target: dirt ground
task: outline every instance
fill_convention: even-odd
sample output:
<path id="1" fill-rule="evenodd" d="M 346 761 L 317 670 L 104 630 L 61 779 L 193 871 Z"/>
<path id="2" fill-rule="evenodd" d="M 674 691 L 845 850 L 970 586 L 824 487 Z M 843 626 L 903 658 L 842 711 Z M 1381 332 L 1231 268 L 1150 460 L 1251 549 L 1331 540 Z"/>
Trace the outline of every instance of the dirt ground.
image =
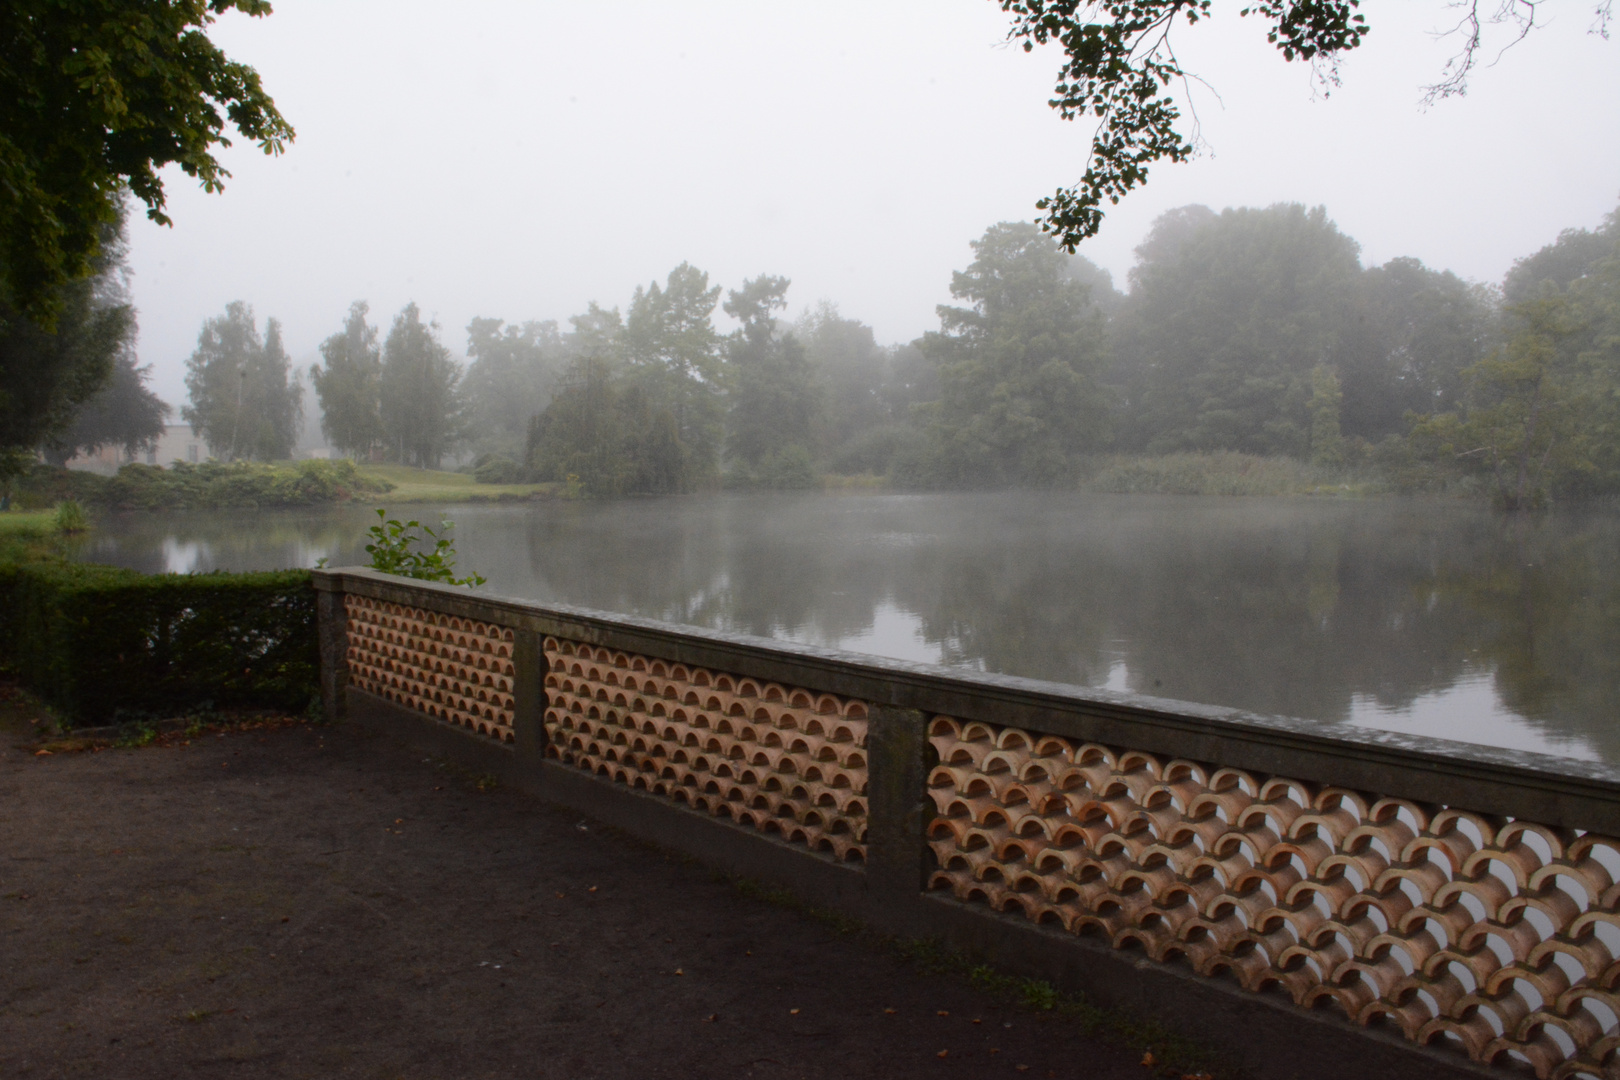
<path id="1" fill-rule="evenodd" d="M 1147 1078 L 1141 1051 L 1089 1040 L 1074 1021 L 1000 1000 L 959 977 L 929 974 L 874 942 L 748 895 L 699 866 L 637 844 L 517 792 L 495 789 L 349 726 L 301 726 L 166 739 L 167 745 L 36 756 L 29 700 L 0 687 L 9 730 L 0 731 L 0 1077 L 242 1077 L 638 1077 L 1002 1077 Z"/>

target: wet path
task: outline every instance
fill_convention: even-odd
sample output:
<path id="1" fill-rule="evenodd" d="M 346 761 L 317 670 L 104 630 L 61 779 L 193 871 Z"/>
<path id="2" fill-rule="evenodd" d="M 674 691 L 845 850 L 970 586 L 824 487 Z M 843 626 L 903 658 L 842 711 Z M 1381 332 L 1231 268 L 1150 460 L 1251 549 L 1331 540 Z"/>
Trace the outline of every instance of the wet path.
<path id="1" fill-rule="evenodd" d="M 863 940 L 742 894 L 701 867 L 640 846 L 513 791 L 493 790 L 351 728 L 295 728 L 194 739 L 190 746 L 36 756 L 5 741 L 0 759 L 0 1077 L 797 1077 L 1149 1077 L 1137 1053 L 1095 1043 L 1074 1022 L 1001 1003 L 961 979 L 929 975 Z"/>

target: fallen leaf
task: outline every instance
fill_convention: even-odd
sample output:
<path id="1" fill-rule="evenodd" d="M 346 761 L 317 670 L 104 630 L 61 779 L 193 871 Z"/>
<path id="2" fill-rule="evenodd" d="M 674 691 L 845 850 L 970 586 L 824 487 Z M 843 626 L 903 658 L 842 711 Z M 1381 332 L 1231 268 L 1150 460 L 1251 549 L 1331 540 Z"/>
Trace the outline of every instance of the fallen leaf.
<path id="1" fill-rule="evenodd" d="M 395 819 L 395 820 L 394 824 L 398 825 L 403 823 L 403 819 L 401 818 L 399 819 Z"/>
<path id="2" fill-rule="evenodd" d="M 1141 1065 L 1145 1067 L 1152 1067 L 1157 1064 L 1157 1059 L 1150 1049 L 1144 1055 L 1141 1061 Z"/>
<path id="3" fill-rule="evenodd" d="M 684 970 L 679 968 L 675 970 L 674 974 L 678 976 L 684 975 Z"/>
<path id="4" fill-rule="evenodd" d="M 587 891 L 590 893 L 594 893 L 599 890 L 597 886 L 590 886 Z"/>
<path id="5" fill-rule="evenodd" d="M 798 1008 L 793 1008 L 789 1010 L 790 1015 L 798 1015 L 802 1011 Z"/>
<path id="6" fill-rule="evenodd" d="M 937 1013 L 938 1016 L 945 1017 L 950 1015 L 948 1010 L 938 1010 Z"/>
<path id="7" fill-rule="evenodd" d="M 942 1059 L 947 1057 L 949 1052 L 948 1050 L 942 1050 L 937 1053 L 937 1057 Z"/>
<path id="8" fill-rule="evenodd" d="M 982 1018 L 975 1018 L 970 1022 L 976 1025 L 982 1024 Z"/>
<path id="9" fill-rule="evenodd" d="M 898 1010 L 895 1008 L 890 1007 L 883 1010 L 885 1014 L 896 1014 Z"/>
<path id="10" fill-rule="evenodd" d="M 43 749 L 36 751 L 34 756 L 51 756 L 52 752 L 48 750 Z"/>

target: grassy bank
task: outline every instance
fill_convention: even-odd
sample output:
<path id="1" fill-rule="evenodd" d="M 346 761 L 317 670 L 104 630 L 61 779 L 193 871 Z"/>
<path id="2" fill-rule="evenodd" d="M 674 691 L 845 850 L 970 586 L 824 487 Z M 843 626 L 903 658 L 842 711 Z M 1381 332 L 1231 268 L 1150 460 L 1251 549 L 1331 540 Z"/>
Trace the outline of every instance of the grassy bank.
<path id="1" fill-rule="evenodd" d="M 0 538 L 23 539 L 33 539 L 42 538 L 54 530 L 55 516 L 54 510 L 45 510 L 11 510 L 0 514 Z"/>
<path id="2" fill-rule="evenodd" d="M 1131 455 L 1100 455 L 1084 463 L 1070 484 L 1057 487 L 1086 492 L 1165 495 L 1367 497 L 1393 493 L 1398 488 L 1372 466 L 1323 466 L 1284 457 L 1266 457 L 1234 452 L 1182 453 L 1159 456 Z M 833 492 L 855 492 L 915 490 L 896 484 L 892 476 L 826 474 L 820 478 L 820 488 Z"/>
<path id="3" fill-rule="evenodd" d="M 369 480 L 389 484 L 386 501 L 390 505 L 406 503 L 507 501 L 550 498 L 556 496 L 561 485 L 556 483 L 520 484 L 495 484 L 479 483 L 471 474 L 416 468 L 400 465 L 365 464 L 358 467 L 359 474 Z"/>

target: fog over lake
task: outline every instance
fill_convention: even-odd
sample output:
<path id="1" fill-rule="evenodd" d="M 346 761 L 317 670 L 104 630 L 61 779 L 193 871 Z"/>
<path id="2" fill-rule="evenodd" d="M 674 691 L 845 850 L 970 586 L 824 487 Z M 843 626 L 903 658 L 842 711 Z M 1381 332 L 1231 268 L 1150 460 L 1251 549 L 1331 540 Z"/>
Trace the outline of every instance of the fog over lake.
<path id="1" fill-rule="evenodd" d="M 1476 505 L 1394 500 L 1261 499 L 1001 493 L 997 494 L 713 496 L 403 508 L 400 516 L 455 519 L 461 569 L 486 575 L 485 592 L 576 605 L 859 652 L 1497 745 L 1620 762 L 1620 736 L 1612 706 L 1620 680 L 1620 514 L 1601 510 L 1508 518 Z M 103 519 L 79 551 L 82 559 L 174 572 L 359 564 L 374 511 L 353 507 L 322 510 L 118 515 Z"/>

